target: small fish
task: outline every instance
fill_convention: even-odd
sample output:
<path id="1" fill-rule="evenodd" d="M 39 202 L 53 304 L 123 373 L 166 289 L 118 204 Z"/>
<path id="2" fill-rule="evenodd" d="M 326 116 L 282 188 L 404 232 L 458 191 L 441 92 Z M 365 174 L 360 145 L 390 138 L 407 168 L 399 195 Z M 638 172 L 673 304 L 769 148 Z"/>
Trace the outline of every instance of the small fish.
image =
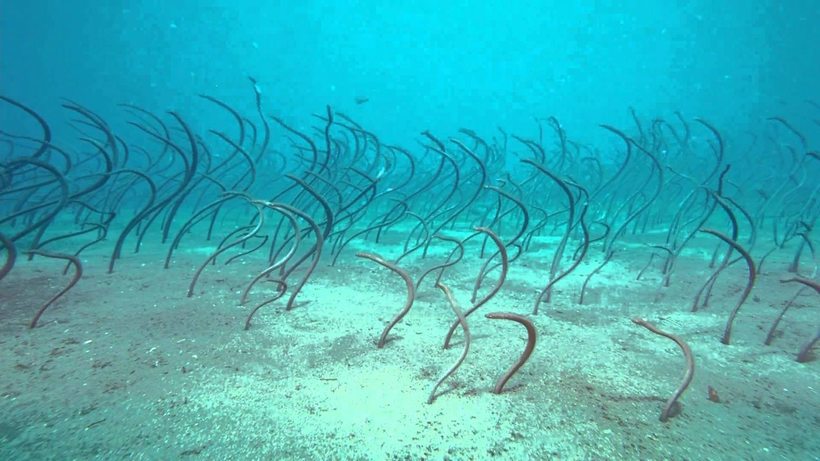
<path id="1" fill-rule="evenodd" d="M 355 98 L 355 102 L 358 106 L 359 105 L 369 102 L 369 98 L 360 96 Z"/>

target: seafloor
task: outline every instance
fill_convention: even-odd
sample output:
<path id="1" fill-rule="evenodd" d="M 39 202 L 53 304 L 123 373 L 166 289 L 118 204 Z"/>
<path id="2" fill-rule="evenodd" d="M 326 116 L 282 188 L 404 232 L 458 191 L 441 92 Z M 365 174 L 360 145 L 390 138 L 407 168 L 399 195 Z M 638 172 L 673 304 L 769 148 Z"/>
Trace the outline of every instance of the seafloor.
<path id="1" fill-rule="evenodd" d="M 623 239 L 624 248 L 590 283 L 585 304 L 577 303 L 582 280 L 604 257 L 596 244 L 578 270 L 556 286 L 552 301 L 533 317 L 539 334 L 535 353 L 499 396 L 491 392 L 496 379 L 516 359 L 525 345 L 526 331 L 516 323 L 484 319 L 483 314 L 499 310 L 530 314 L 537 291 L 543 287 L 557 237 L 535 237 L 532 248 L 513 264 L 501 292 L 469 320 L 474 344 L 464 364 L 444 385 L 444 391 L 432 404 L 426 403 L 433 382 L 461 355 L 461 338 L 449 350 L 442 349 L 443 334 L 455 316 L 430 279 L 421 284 L 413 310 L 393 330 L 383 350 L 375 344 L 383 328 L 403 304 L 407 291 L 399 276 L 353 255 L 362 249 L 394 258 L 407 233 L 395 228 L 378 242 L 354 240 L 333 267 L 324 259 L 290 311 L 284 311 L 284 298 L 260 310 L 248 332 L 242 329 L 250 307 L 238 305 L 240 289 L 267 264 L 264 255 L 251 254 L 225 265 L 226 256 L 205 270 L 192 298 L 185 295 L 194 270 L 217 244 L 193 235 L 187 237 L 168 270 L 162 269 L 165 246 L 146 243 L 138 254 L 126 252 L 111 275 L 105 272 L 111 247 L 96 246 L 83 255 L 85 273 L 78 285 L 44 314 L 40 327 L 30 330 L 26 326 L 39 306 L 69 281 L 61 275 L 62 263 L 44 258 L 23 261 L 0 284 L 2 303 L 0 317 L 0 460 L 126 459 L 646 459 L 815 459 L 820 452 L 818 362 L 797 363 L 794 355 L 817 331 L 817 295 L 807 289 L 785 316 L 770 347 L 762 343 L 775 316 L 800 287 L 781 283 L 795 248 L 790 245 L 768 258 L 751 296 L 737 317 L 730 346 L 719 342 L 726 320 L 747 279 L 743 263 L 732 265 L 719 277 L 710 306 L 691 313 L 692 297 L 711 272 L 709 264 L 716 240 L 701 235 L 684 251 L 668 289 L 662 286 L 659 268 L 653 265 L 637 280 L 651 253 L 652 233 Z M 677 345 L 630 322 L 637 315 L 680 337 L 690 345 L 697 365 L 693 383 L 682 398 L 682 413 L 662 424 L 658 415 L 684 374 L 684 359 Z M 469 245 L 464 261 L 446 273 L 445 278 L 459 301 L 466 306 L 481 262 L 477 242 Z M 414 278 L 451 248 L 437 242 L 426 259 L 415 256 L 401 262 Z M 256 301 L 276 287 L 270 283 L 251 294 Z M 708 399 L 708 386 L 716 390 L 720 402 Z"/>

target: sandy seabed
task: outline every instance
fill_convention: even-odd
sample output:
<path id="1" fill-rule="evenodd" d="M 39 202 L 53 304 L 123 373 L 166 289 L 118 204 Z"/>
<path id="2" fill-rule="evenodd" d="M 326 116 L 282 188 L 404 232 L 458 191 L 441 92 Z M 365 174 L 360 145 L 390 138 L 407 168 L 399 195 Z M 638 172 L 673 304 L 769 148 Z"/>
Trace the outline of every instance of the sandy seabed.
<path id="1" fill-rule="evenodd" d="M 82 256 L 85 273 L 79 284 L 45 313 L 38 329 L 26 328 L 38 306 L 68 283 L 60 262 L 40 257 L 19 263 L 0 286 L 0 460 L 122 459 L 408 459 L 733 459 L 819 459 L 820 362 L 797 363 L 794 355 L 818 329 L 817 295 L 807 289 L 784 317 L 772 346 L 762 345 L 770 324 L 799 286 L 780 283 L 793 252 L 788 248 L 769 257 L 748 302 L 739 311 L 730 346 L 718 342 L 728 314 L 747 281 L 745 264 L 734 264 L 719 277 L 710 306 L 691 313 L 693 296 L 712 271 L 707 267 L 716 241 L 700 236 L 684 253 L 667 289 L 655 264 L 636 280 L 650 253 L 645 236 L 623 249 L 590 283 L 585 304 L 576 303 L 584 278 L 603 258 L 597 245 L 577 271 L 556 286 L 552 300 L 533 317 L 539 336 L 535 353 L 499 396 L 491 392 L 495 381 L 525 348 L 526 330 L 513 322 L 484 319 L 483 314 L 500 310 L 530 315 L 537 291 L 543 288 L 556 238 L 535 238 L 532 250 L 513 263 L 501 292 L 469 319 L 474 343 L 464 364 L 442 387 L 434 403 L 426 404 L 433 382 L 462 354 L 462 335 L 449 350 L 442 349 L 443 334 L 455 317 L 441 292 L 425 279 L 411 312 L 394 328 L 384 349 L 375 348 L 380 332 L 405 302 L 405 285 L 398 276 L 353 254 L 363 249 L 395 258 L 396 243 L 354 241 L 333 267 L 324 259 L 289 312 L 284 310 L 285 297 L 260 310 L 249 331 L 242 330 L 250 306 L 275 292 L 275 283 L 262 283 L 253 290 L 249 306 L 239 306 L 239 292 L 265 265 L 264 255 L 252 254 L 225 265 L 226 257 L 205 269 L 192 298 L 185 297 L 193 272 L 213 248 L 214 242 L 185 242 L 168 270 L 162 269 L 164 247 L 146 244 L 139 254 L 125 254 L 111 275 L 105 272 L 109 250 L 102 246 Z M 662 424 L 658 415 L 684 375 L 684 359 L 677 345 L 630 322 L 637 315 L 689 342 L 697 363 L 694 381 L 682 398 L 682 413 Z M 463 306 L 469 306 L 471 289 L 481 264 L 476 246 L 443 278 Z M 452 248 L 440 242 L 426 259 L 408 258 L 400 264 L 416 278 Z M 708 385 L 718 391 L 719 403 L 706 398 Z M 484 283 L 483 294 L 495 283 L 497 271 Z"/>

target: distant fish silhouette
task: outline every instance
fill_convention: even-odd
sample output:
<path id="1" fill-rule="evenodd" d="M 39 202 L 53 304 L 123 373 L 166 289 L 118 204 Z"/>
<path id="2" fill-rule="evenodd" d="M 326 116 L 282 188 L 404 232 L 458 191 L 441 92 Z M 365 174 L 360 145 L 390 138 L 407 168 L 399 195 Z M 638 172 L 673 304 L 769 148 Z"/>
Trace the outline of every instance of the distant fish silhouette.
<path id="1" fill-rule="evenodd" d="M 355 98 L 355 102 L 358 106 L 359 105 L 369 102 L 369 98 L 365 97 L 357 97 Z"/>

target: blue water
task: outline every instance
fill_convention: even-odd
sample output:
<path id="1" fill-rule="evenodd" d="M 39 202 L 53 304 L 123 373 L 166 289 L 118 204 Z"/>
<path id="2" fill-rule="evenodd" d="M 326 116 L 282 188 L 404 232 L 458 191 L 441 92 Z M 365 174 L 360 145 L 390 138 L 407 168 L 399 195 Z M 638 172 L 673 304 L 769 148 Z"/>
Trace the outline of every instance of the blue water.
<path id="1" fill-rule="evenodd" d="M 101 2 L 77 1 L 2 2 L 0 54 L 2 91 L 49 112 L 60 98 L 70 98 L 101 110 L 115 102 L 137 102 L 154 109 L 187 108 L 199 92 L 247 103 L 245 77 L 252 74 L 264 89 L 268 110 L 309 121 L 308 115 L 329 104 L 346 110 L 387 139 L 404 140 L 431 126 L 448 133 L 462 126 L 485 132 L 499 126 L 532 126 L 532 117 L 553 114 L 572 131 L 586 137 L 598 135 L 597 122 L 621 126 L 629 122 L 629 106 L 646 115 L 678 110 L 685 114 L 707 116 L 722 127 L 739 127 L 771 114 L 810 113 L 803 101 L 817 97 L 816 83 L 820 65 L 816 52 L 818 5 L 813 1 L 633 2 L 576 6 L 568 2 L 413 2 L 413 6 L 377 2 L 271 2 L 263 7 L 254 2 Z M 363 106 L 353 104 L 356 97 L 370 98 Z"/>

